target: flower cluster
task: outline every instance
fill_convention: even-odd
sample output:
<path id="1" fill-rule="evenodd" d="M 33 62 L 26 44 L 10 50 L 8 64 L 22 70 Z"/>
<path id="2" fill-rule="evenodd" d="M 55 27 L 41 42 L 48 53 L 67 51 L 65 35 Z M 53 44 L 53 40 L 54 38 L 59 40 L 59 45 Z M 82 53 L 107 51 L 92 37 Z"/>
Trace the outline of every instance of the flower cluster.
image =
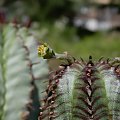
<path id="1" fill-rule="evenodd" d="M 47 44 L 48 43 L 45 43 L 41 45 L 38 47 L 38 55 L 42 57 L 44 57 L 47 53 L 47 51 L 49 48 Z"/>
<path id="2" fill-rule="evenodd" d="M 50 59 L 55 57 L 55 53 L 54 52 L 49 46 L 47 43 L 43 43 L 42 45 L 38 46 L 38 54 L 39 56 L 44 58 L 45 59 Z"/>

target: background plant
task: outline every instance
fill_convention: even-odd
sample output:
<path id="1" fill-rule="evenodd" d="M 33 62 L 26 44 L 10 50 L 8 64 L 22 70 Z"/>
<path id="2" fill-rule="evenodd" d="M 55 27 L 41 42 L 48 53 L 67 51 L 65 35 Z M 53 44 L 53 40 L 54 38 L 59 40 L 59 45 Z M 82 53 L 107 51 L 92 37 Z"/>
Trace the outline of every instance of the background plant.
<path id="1" fill-rule="evenodd" d="M 20 28 L 20 26 L 9 24 L 11 25 L 4 25 L 3 29 L 1 29 L 0 40 L 0 119 L 3 120 L 9 120 L 7 119 L 17 120 L 24 119 L 35 120 L 38 118 L 39 112 L 40 102 L 39 102 L 41 94 L 40 88 L 42 87 L 40 82 L 42 82 L 39 80 L 43 80 L 47 79 L 48 69 L 47 61 L 42 59 L 38 59 L 37 50 L 38 43 L 36 40 L 28 30 L 26 27 Z M 41 69 L 41 73 L 37 71 Z"/>
<path id="2" fill-rule="evenodd" d="M 66 119 L 99 120 L 120 120 L 119 92 L 120 82 L 120 67 L 119 69 L 120 61 L 120 46 L 119 27 L 115 29 L 111 29 L 107 31 L 99 31 L 93 32 L 87 31 L 82 28 L 74 26 L 73 22 L 82 8 L 107 8 L 116 10 L 120 11 L 119 1 L 111 1 L 110 4 L 106 5 L 99 4 L 92 1 L 74 0 L 58 0 L 57 2 L 54 0 L 15 0 L 1 0 L 0 3 L 0 120 L 41 120 L 57 120 Z M 110 60 L 106 59 L 97 60 L 102 56 L 106 58 L 110 58 Z M 58 54 L 54 51 L 65 52 L 62 54 Z M 99 20 L 104 20 L 104 16 L 102 15 Z M 91 57 L 88 59 L 89 54 L 93 56 L 93 60 Z M 63 51 L 67 51 L 73 56 L 71 56 L 66 52 Z M 38 48 L 39 58 L 37 52 L 37 46 Z M 80 57 L 84 58 L 86 60 L 80 59 Z M 49 45 L 53 48 L 52 50 Z"/>
<path id="3" fill-rule="evenodd" d="M 55 53 L 48 45 L 43 43 L 39 43 L 30 30 L 25 27 L 20 27 L 20 25 L 12 24 L 7 25 L 3 25 L 3 28 L 1 29 L 0 50 L 1 48 L 0 55 L 1 53 L 0 62 L 0 120 L 6 120 L 10 119 L 15 120 L 36 120 L 38 117 L 40 120 L 49 119 L 57 119 L 55 120 L 64 119 L 72 120 L 77 119 L 91 119 L 96 120 L 100 119 L 111 120 L 111 119 L 115 120 L 119 119 L 120 115 L 120 108 L 119 104 L 120 96 L 119 98 L 120 78 L 120 67 L 119 69 L 120 62 L 118 58 L 111 60 L 102 60 L 102 59 L 97 62 L 93 62 L 91 56 L 88 62 L 82 60 L 77 60 L 73 57 L 66 53 L 60 54 Z M 38 44 L 41 44 L 39 48 L 39 55 L 43 58 L 38 58 L 37 50 Z"/>
<path id="4" fill-rule="evenodd" d="M 62 0 L 58 0 L 57 2 L 49 0 L 36 0 L 35 2 L 32 0 L 25 0 L 27 1 L 21 0 L 1 0 L 0 7 L 0 11 L 4 13 L 5 13 L 5 18 L 7 18 L 6 22 L 7 21 L 12 21 L 16 22 L 21 23 L 21 21 L 26 24 L 26 23 L 30 23 L 27 21 L 32 21 L 32 27 L 36 30 L 35 33 L 39 39 L 45 40 L 45 42 L 47 42 L 57 51 L 58 51 L 62 52 L 66 50 L 67 51 L 78 58 L 82 55 L 85 60 L 90 54 L 94 54 L 95 59 L 99 59 L 99 56 L 108 57 L 119 57 L 120 55 L 119 50 L 120 52 L 119 45 L 120 43 L 119 30 L 114 29 L 106 31 L 90 32 L 83 30 L 85 29 L 78 28 L 73 25 L 74 17 L 77 15 L 81 8 L 94 6 L 96 8 L 109 8 L 113 5 L 114 10 L 118 9 L 119 12 L 120 7 L 120 5 L 118 0 L 114 1 L 112 1 L 108 4 L 104 5 L 105 4 L 98 4 L 97 1 L 95 2 L 92 0 L 91 1 L 85 0 L 87 1 L 81 0 L 73 0 L 75 1 L 69 0 L 66 1 Z M 103 16 L 100 18 L 104 20 Z M 102 1 L 104 0 L 99 0 Z M 57 10 L 57 15 L 56 13 Z M 75 53 L 77 52 L 78 54 Z"/>

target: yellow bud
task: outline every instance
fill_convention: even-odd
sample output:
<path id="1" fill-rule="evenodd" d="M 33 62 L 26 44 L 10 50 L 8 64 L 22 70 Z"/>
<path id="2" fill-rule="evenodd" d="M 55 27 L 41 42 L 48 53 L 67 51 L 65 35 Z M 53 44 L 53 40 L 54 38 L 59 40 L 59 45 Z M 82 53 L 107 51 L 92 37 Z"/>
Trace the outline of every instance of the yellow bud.
<path id="1" fill-rule="evenodd" d="M 45 43 L 39 46 L 38 47 L 38 54 L 42 57 L 46 55 L 46 51 L 48 50 L 48 46 L 47 43 Z"/>

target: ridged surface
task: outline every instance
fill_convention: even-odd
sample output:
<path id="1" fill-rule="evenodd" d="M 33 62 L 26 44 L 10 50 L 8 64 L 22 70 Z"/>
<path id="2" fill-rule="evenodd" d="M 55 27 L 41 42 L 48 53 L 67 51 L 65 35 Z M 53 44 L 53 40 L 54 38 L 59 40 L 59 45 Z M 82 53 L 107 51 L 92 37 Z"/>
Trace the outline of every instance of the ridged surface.
<path id="1" fill-rule="evenodd" d="M 0 45 L 0 49 L 3 51 L 0 51 L 1 56 L 0 59 L 0 75 L 1 73 L 0 80 L 0 99 L 1 97 L 0 104 L 0 119 L 3 120 L 35 120 L 38 118 L 40 110 L 39 108 L 40 106 L 40 99 L 42 90 L 41 85 L 43 88 L 48 86 L 43 86 L 43 81 L 48 79 L 48 74 L 49 70 L 47 62 L 48 61 L 41 58 L 38 58 L 37 51 L 38 42 L 37 41 L 29 31 L 29 30 L 23 27 L 24 28 L 19 28 L 17 25 L 16 27 L 13 25 L 9 25 L 4 28 L 3 34 L 1 38 L 2 43 Z"/>
<path id="2" fill-rule="evenodd" d="M 39 120 L 91 120 L 119 120 L 120 109 L 119 100 L 120 100 L 119 93 L 120 82 L 119 79 L 119 75 L 118 66 L 117 68 L 111 65 L 110 65 L 108 61 L 105 61 L 93 62 L 90 56 L 90 60 L 87 62 L 82 61 L 77 61 L 70 65 L 64 66 L 60 66 L 60 69 L 52 74 L 50 77 L 49 83 L 43 98 L 43 105 L 41 109 Z"/>
<path id="3" fill-rule="evenodd" d="M 3 95 L 4 97 L 4 83 L 3 85 L 4 82 L 3 77 L 3 73 L 2 75 L 3 71 L 2 68 L 3 62 L 1 57 L 0 58 L 0 108 L 4 107 L 3 106 L 4 100 Z M 3 53 L 2 46 L 3 48 L 2 43 L 2 33 L 0 29 L 0 56 L 3 56 L 1 55 L 3 54 L 2 51 Z M 2 111 L 0 109 L 0 119 L 2 115 Z"/>
<path id="4" fill-rule="evenodd" d="M 2 120 L 7 120 L 9 119 L 14 120 L 18 119 L 18 120 L 22 118 L 22 110 L 25 111 L 26 107 L 25 105 L 27 102 L 29 98 L 30 85 L 30 81 L 31 77 L 29 73 L 29 68 L 27 67 L 28 63 L 26 59 L 26 54 L 25 49 L 21 46 L 23 46 L 22 41 L 21 42 L 17 36 L 16 38 L 16 28 L 12 27 L 13 26 L 9 26 L 4 29 L 3 36 L 4 45 L 3 48 L 3 59 L 4 63 L 3 63 L 4 77 L 4 85 L 5 89 L 4 94 L 4 100 L 3 111 Z M 28 114 L 27 112 L 26 114 Z"/>
<path id="5" fill-rule="evenodd" d="M 109 103 L 110 114 L 112 114 L 113 120 L 119 120 L 120 118 L 120 79 L 119 75 L 120 75 L 118 71 L 120 71 L 120 68 L 116 66 L 111 66 L 111 68 L 109 69 L 103 69 L 100 71 L 101 77 L 102 75 L 105 82 L 106 91 Z M 108 64 L 106 65 L 102 64 L 101 67 L 102 68 L 106 68 L 104 67 L 109 65 Z M 115 63 L 118 64 L 119 64 L 119 62 Z"/>
<path id="6" fill-rule="evenodd" d="M 43 97 L 42 92 L 44 91 L 41 91 L 47 87 L 47 83 L 44 82 L 46 81 L 48 82 L 49 67 L 48 66 L 47 60 L 42 59 L 44 58 L 39 58 L 37 52 L 38 43 L 36 39 L 31 35 L 33 34 L 28 33 L 28 29 L 24 28 L 23 28 L 19 30 L 17 34 L 23 41 L 24 43 L 24 48 L 26 49 L 28 58 L 27 59 L 29 63 L 30 72 L 32 79 L 33 89 L 34 87 L 33 93 L 31 93 L 31 98 L 33 101 L 33 103 L 31 105 L 32 109 L 28 110 L 30 111 L 30 116 L 29 114 L 28 120 L 32 120 L 34 119 L 36 120 L 38 117 L 40 110 L 39 108 L 41 103 L 40 98 L 42 98 Z"/>
<path id="7" fill-rule="evenodd" d="M 60 65 L 57 71 L 49 71 L 49 67 L 54 67 L 52 66 L 48 66 L 48 61 L 42 58 L 38 58 L 37 49 L 38 43 L 34 36 L 30 32 L 27 28 L 21 28 L 17 26 L 9 25 L 4 30 L 0 36 L 0 119 L 3 120 L 57 120 L 119 120 L 120 118 L 120 66 L 119 68 L 120 62 L 119 60 L 110 61 L 101 59 L 97 62 L 93 62 L 91 56 L 87 62 L 82 60 L 82 59 L 78 61 L 69 56 L 67 59 L 67 54 L 63 57 L 59 56 L 55 58 L 61 60 L 66 63 Z"/>

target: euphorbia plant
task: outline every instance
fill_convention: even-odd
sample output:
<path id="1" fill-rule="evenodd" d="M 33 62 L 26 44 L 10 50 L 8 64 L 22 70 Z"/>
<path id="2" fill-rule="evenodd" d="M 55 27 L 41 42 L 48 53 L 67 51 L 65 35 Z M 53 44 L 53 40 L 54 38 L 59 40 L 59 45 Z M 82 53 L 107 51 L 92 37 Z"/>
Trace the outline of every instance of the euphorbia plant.
<path id="1" fill-rule="evenodd" d="M 119 68 L 120 62 L 119 58 L 110 60 L 105 60 L 101 59 L 95 62 L 90 55 L 88 62 L 81 59 L 77 60 L 73 57 L 66 53 L 60 54 L 55 53 L 46 43 L 40 43 L 34 36 L 29 29 L 15 25 L 11 24 L 9 25 L 4 25 L 0 32 L 0 120 L 57 120 L 119 120 L 120 118 L 120 66 Z M 59 65 L 54 64 L 55 61 L 59 61 Z M 51 65 L 54 68 L 56 69 L 51 69 Z M 38 47 L 38 53 L 36 52 Z M 50 61 L 52 61 L 50 65 Z"/>
<path id="2" fill-rule="evenodd" d="M 80 60 L 74 60 L 76 59 L 71 60 L 73 62 L 70 62 L 70 57 L 65 56 L 63 60 L 69 60 L 67 64 L 60 64 L 57 71 L 53 71 L 49 76 L 49 80 L 45 81 L 46 85 L 43 90 L 44 92 L 44 97 L 42 97 L 41 102 L 42 106 L 40 108 L 41 112 L 40 113 L 39 120 L 91 120 L 119 120 L 120 118 L 120 66 L 119 68 L 120 63 L 119 59 L 113 60 L 105 60 L 101 59 L 97 62 L 93 61 L 91 56 L 90 56 L 88 61 Z M 58 58 L 55 59 L 60 59 L 60 57 Z M 39 52 L 37 53 L 40 53 L 40 49 Z M 48 54 L 47 51 L 46 54 Z M 58 53 L 57 56 L 59 56 Z"/>

